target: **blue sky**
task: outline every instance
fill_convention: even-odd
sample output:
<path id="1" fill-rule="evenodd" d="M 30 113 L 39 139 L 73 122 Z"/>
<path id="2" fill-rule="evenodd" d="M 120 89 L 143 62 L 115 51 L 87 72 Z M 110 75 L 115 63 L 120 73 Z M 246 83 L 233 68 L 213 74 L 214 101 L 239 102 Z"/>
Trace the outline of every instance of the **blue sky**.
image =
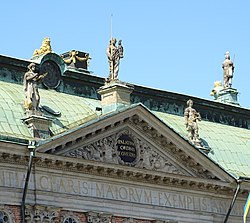
<path id="1" fill-rule="evenodd" d="M 90 53 L 92 58 L 89 69 L 97 76 L 108 77 L 108 64 L 105 50 L 109 43 L 110 33 L 110 22 L 112 13 L 112 36 L 123 40 L 124 57 L 121 61 L 119 77 L 122 81 L 151 87 L 213 100 L 209 94 L 215 80 L 222 80 L 222 70 L 221 65 L 224 59 L 225 52 L 229 51 L 235 64 L 235 71 L 233 81 L 233 87 L 239 89 L 239 101 L 242 107 L 250 108 L 250 92 L 249 88 L 250 80 L 249 76 L 250 70 L 249 54 L 250 50 L 250 0 L 233 1 L 227 0 L 122 0 L 94 0 L 88 1 L 84 0 L 66 1 L 53 0 L 35 1 L 28 0 L 18 1 L 8 1 L 1 2 L 0 22 L 1 20 L 0 54 L 25 59 L 30 59 L 35 49 L 39 48 L 44 37 L 50 36 L 52 48 L 55 53 L 60 54 L 74 49 Z"/>

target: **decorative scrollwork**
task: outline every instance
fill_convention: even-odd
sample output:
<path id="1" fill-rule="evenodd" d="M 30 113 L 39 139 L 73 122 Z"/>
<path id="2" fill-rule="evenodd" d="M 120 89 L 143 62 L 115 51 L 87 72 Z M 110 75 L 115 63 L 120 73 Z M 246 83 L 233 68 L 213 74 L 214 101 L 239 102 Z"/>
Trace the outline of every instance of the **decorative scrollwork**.
<path id="1" fill-rule="evenodd" d="M 179 174 L 183 175 L 183 173 L 171 163 L 169 159 L 152 148 L 152 146 L 143 139 L 138 138 L 133 135 L 129 130 L 125 130 L 120 132 L 104 138 L 92 143 L 74 150 L 66 153 L 65 156 L 80 158 L 88 160 L 92 160 L 110 163 L 133 166 L 135 167 L 152 170 L 157 170 L 170 173 Z M 132 155 L 136 156 L 136 159 L 131 162 L 125 162 L 121 158 L 121 149 L 120 151 L 117 144 L 117 140 L 121 140 L 120 136 L 124 135 L 122 134 L 126 134 L 130 137 L 127 143 L 130 147 L 130 151 Z M 132 141 L 133 141 L 133 145 L 131 146 Z M 124 141 L 124 146 L 126 143 Z M 131 150 L 136 150 L 135 152 Z"/>
<path id="2" fill-rule="evenodd" d="M 89 212 L 85 215 L 87 215 L 87 222 L 90 223 L 111 223 L 112 221 L 112 215 L 110 214 L 101 213 L 93 212 Z"/>

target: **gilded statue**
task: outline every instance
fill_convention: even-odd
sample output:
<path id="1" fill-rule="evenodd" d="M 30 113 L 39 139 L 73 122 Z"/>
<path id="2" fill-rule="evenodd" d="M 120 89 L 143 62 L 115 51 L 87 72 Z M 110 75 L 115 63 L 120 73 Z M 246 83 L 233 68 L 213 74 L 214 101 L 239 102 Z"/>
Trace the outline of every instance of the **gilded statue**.
<path id="1" fill-rule="evenodd" d="M 37 56 L 43 54 L 51 53 L 52 51 L 52 49 L 50 43 L 50 39 L 51 38 L 48 37 L 44 38 L 44 39 L 40 48 L 41 49 L 36 49 L 33 54 L 33 56 Z"/>
<path id="2" fill-rule="evenodd" d="M 34 114 L 38 113 L 39 109 L 40 97 L 37 85 L 47 74 L 48 73 L 43 74 L 39 74 L 36 69 L 36 65 L 35 63 L 31 63 L 28 67 L 28 70 L 25 74 L 23 80 L 24 89 L 25 95 L 24 107 L 27 113 L 28 112 Z"/>
<path id="3" fill-rule="evenodd" d="M 121 45 L 122 41 L 123 40 L 119 40 L 118 42 L 118 46 L 116 46 L 117 41 L 116 38 L 112 38 L 110 41 L 109 45 L 106 50 L 107 58 L 108 56 L 109 68 L 109 75 L 108 80 L 118 80 L 118 76 L 119 70 L 120 59 L 123 58 L 123 52 L 124 52 L 122 44 Z"/>
<path id="4" fill-rule="evenodd" d="M 221 81 L 215 81 L 214 83 L 214 87 L 211 92 L 210 95 L 215 97 L 214 98 L 216 101 L 219 95 L 219 92 L 224 89 L 223 88 Z"/>
<path id="5" fill-rule="evenodd" d="M 198 130 L 198 121 L 201 121 L 201 117 L 199 113 L 191 106 L 193 106 L 193 102 L 190 98 L 187 102 L 187 107 L 184 112 L 184 115 L 186 128 L 188 132 L 188 136 L 189 140 L 195 143 L 195 144 L 199 144 L 200 142 Z"/>
<path id="6" fill-rule="evenodd" d="M 70 58 L 66 59 L 64 59 L 64 62 L 67 64 L 69 64 L 73 62 L 74 64 L 78 61 L 83 62 L 83 61 L 87 61 L 87 65 L 88 64 L 88 60 L 91 59 L 90 55 L 88 54 L 85 55 L 85 57 L 79 57 L 78 55 L 78 51 L 73 50 L 70 52 L 69 53 Z"/>
<path id="7" fill-rule="evenodd" d="M 223 71 L 224 87 L 225 88 L 231 87 L 232 85 L 232 81 L 234 70 L 234 64 L 232 60 L 230 59 L 230 55 L 228 51 L 225 54 L 225 59 L 222 65 Z"/>

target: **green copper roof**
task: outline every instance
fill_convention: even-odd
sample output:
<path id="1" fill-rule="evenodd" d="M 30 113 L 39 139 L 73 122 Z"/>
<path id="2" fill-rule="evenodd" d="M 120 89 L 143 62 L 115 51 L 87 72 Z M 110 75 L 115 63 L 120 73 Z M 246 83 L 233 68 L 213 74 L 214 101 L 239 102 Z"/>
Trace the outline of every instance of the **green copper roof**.
<path id="1" fill-rule="evenodd" d="M 1 139 L 6 139 L 6 137 L 14 138 L 27 139 L 27 140 L 32 138 L 32 137 L 27 127 L 22 123 L 22 119 L 24 116 L 24 112 L 22 108 L 23 98 L 23 91 L 22 86 L 10 83 L 2 82 L 0 80 L 0 136 Z"/>
<path id="2" fill-rule="evenodd" d="M 201 121 L 199 124 L 199 137 L 212 149 L 207 156 L 217 163 L 224 169 L 228 172 L 233 174 L 237 176 L 246 177 L 250 178 L 250 130 L 231 126 L 227 125 L 205 121 Z M 164 113 L 160 112 L 153 112 L 158 117 L 165 123 L 172 128 L 178 133 L 187 139 L 187 132 L 184 123 L 184 117 Z"/>
<path id="3" fill-rule="evenodd" d="M 199 124 L 199 133 L 200 137 L 211 150 L 207 156 L 228 172 L 238 176 L 250 178 L 250 130 L 207 121 L 201 121 Z M 65 131 L 89 122 L 91 120 L 95 120 L 98 116 L 96 112 L 96 107 L 101 107 L 99 100 L 82 97 L 58 92 L 54 90 L 39 89 L 41 100 L 40 105 L 50 109 L 56 113 L 54 115 L 44 109 L 44 115 L 49 117 L 53 120 L 51 129 L 52 135 L 58 135 Z M 23 107 L 24 95 L 23 86 L 19 84 L 11 83 L 0 81 L 0 139 L 5 140 L 22 143 L 26 140 L 33 139 L 27 127 L 21 120 L 25 117 Z M 187 132 L 184 123 L 184 117 L 161 112 L 152 112 L 158 117 L 180 135 L 187 139 Z"/>
<path id="4" fill-rule="evenodd" d="M 51 130 L 54 136 L 66 130 L 80 125 L 88 121 L 97 117 L 96 112 L 95 114 L 96 107 L 100 107 L 99 101 L 97 100 L 80 97 L 49 90 L 40 89 L 41 101 L 41 106 L 45 105 L 54 110 L 55 111 L 61 112 L 61 116 L 57 117 L 53 116 L 53 122 L 52 126 L 50 130 Z"/>
<path id="5" fill-rule="evenodd" d="M 45 116 L 49 116 L 53 120 L 51 130 L 52 134 L 55 135 L 60 133 L 68 129 L 82 124 L 88 121 L 97 117 L 95 111 L 96 107 L 100 107 L 99 101 L 97 100 L 80 97 L 57 92 L 53 90 L 39 89 L 41 100 L 40 105 L 48 107 L 53 110 L 62 114 L 60 115 L 54 115 L 44 112 Z M 23 107 L 24 95 L 23 86 L 18 84 L 0 81 L 0 139 L 14 138 L 19 139 L 24 139 L 28 140 L 33 138 L 32 137 L 27 127 L 23 123 L 21 119 L 25 117 Z"/>

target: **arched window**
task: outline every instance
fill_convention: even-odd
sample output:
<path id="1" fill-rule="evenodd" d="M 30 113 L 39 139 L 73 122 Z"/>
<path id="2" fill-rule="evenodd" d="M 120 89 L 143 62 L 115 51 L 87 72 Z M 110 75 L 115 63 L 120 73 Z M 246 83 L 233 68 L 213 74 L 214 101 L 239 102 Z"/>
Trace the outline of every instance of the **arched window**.
<path id="1" fill-rule="evenodd" d="M 8 214 L 3 211 L 0 211 L 0 223 L 10 223 L 9 216 L 7 215 Z"/>
<path id="2" fill-rule="evenodd" d="M 77 221 L 72 217 L 67 217 L 64 221 L 64 223 L 77 223 Z M 0 221 L 0 223 L 1 223 L 1 222 Z"/>

